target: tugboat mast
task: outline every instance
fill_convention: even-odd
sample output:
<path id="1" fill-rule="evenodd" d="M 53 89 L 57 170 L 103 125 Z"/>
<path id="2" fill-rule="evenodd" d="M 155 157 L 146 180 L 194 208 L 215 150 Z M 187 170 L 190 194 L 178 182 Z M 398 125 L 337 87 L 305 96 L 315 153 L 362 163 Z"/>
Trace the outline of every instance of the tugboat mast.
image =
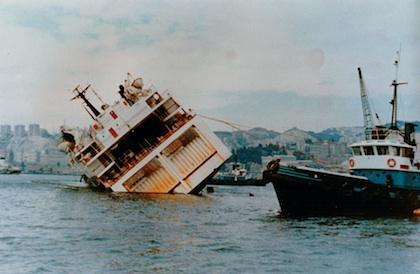
<path id="1" fill-rule="evenodd" d="M 392 113 L 391 124 L 390 129 L 396 130 L 398 129 L 397 122 L 397 90 L 399 85 L 405 85 L 409 83 L 405 82 L 398 82 L 398 73 L 400 57 L 400 51 L 397 51 L 397 58 L 394 62 L 394 65 L 396 69 L 396 71 L 395 80 L 390 85 L 394 87 L 393 98 L 390 102 L 392 106 Z"/>

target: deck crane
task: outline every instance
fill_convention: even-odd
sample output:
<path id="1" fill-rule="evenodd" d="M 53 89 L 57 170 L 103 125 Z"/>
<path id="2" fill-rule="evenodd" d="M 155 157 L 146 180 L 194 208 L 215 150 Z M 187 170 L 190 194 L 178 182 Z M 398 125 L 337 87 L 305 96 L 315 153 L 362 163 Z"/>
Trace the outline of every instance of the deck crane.
<path id="1" fill-rule="evenodd" d="M 364 122 L 365 139 L 368 140 L 372 139 L 372 130 L 374 126 L 372 113 L 371 110 L 369 102 L 365 85 L 362 75 L 361 69 L 362 68 L 358 67 L 359 80 L 360 86 L 360 90 L 362 106 Z"/>

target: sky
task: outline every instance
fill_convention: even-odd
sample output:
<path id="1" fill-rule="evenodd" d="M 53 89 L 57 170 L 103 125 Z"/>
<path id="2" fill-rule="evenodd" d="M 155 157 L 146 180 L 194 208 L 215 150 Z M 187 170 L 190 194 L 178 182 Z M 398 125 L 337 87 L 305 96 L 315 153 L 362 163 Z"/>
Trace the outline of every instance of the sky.
<path id="1" fill-rule="evenodd" d="M 401 47 L 399 79 L 409 84 L 400 88 L 399 118 L 406 120 L 420 120 L 420 1 L 331 1 L 327 0 L 299 1 L 225 1 L 209 0 L 183 1 L 179 0 L 125 1 L 18 1 L 1 0 L 0 5 L 0 35 L 2 42 L 0 49 L 0 123 L 19 124 L 39 123 L 49 130 L 58 129 L 60 125 L 85 126 L 92 122 L 79 103 L 70 100 L 74 86 L 90 84 L 109 104 L 118 98 L 117 90 L 128 72 L 144 78 L 146 85 L 154 85 L 159 90 L 169 90 L 185 108 L 191 108 L 198 113 L 250 127 L 262 127 L 282 132 L 292 127 L 317 131 L 330 127 L 363 125 L 357 67 L 362 68 L 371 101 L 383 122 L 389 122 L 391 113 L 389 102 L 393 93 L 389 85 L 395 76 L 394 66 L 395 52 Z M 220 125 L 210 122 L 212 128 L 221 129 Z"/>

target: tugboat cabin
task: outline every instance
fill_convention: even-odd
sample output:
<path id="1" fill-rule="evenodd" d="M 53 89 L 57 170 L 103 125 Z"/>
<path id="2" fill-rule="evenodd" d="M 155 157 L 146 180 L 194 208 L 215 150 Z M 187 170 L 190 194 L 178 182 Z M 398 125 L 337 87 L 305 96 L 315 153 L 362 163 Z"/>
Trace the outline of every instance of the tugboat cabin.
<path id="1" fill-rule="evenodd" d="M 374 183 L 391 185 L 397 187 L 411 187 L 416 186 L 420 189 L 420 168 L 419 164 L 414 162 L 414 147 L 402 142 L 395 140 L 368 140 L 353 144 L 350 147 L 352 151 L 352 156 L 349 160 L 349 168 L 354 175 L 364 176 Z"/>

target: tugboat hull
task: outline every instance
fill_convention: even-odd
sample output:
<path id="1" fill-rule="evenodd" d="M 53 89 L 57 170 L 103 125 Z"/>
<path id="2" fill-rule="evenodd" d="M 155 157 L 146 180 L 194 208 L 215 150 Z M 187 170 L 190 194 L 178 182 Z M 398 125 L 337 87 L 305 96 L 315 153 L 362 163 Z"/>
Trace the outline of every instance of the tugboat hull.
<path id="1" fill-rule="evenodd" d="M 420 207 L 420 190 L 413 190 L 397 188 L 387 185 L 380 185 L 370 182 L 366 177 L 350 175 L 307 168 L 289 167 L 282 166 L 278 172 L 264 171 L 264 179 L 272 182 L 278 198 L 281 209 L 281 214 L 287 216 L 311 216 L 328 215 L 355 216 L 359 215 L 372 216 L 407 216 L 412 214 L 414 210 Z"/>

